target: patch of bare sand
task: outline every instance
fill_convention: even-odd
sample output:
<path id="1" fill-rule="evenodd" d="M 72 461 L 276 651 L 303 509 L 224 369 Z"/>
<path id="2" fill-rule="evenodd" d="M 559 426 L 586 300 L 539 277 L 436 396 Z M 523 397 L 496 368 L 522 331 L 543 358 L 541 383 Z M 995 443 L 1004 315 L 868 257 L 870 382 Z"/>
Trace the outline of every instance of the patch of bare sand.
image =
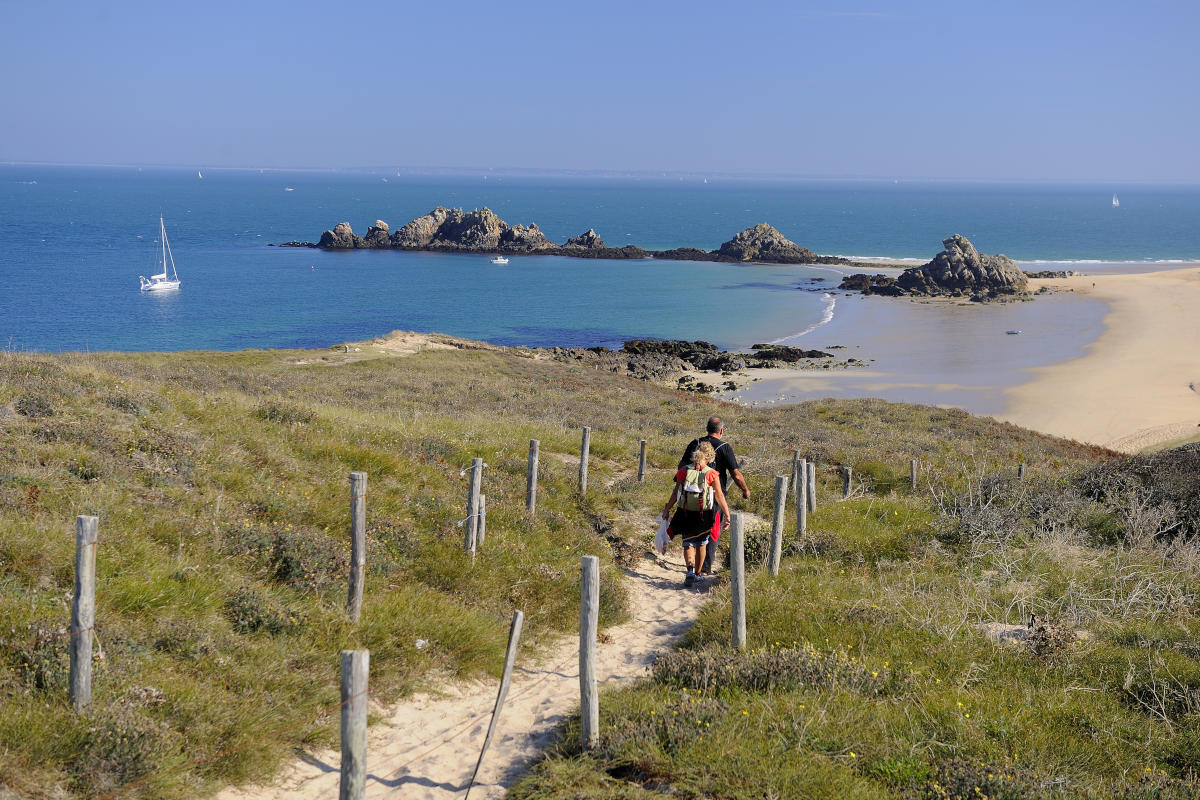
<path id="1" fill-rule="evenodd" d="M 432 350 L 488 350 L 499 351 L 505 348 L 487 343 L 439 334 L 404 331 L 394 331 L 384 336 L 360 342 L 349 342 L 329 348 L 329 354 L 314 358 L 297 359 L 290 363 L 297 365 L 320 364 L 334 366 L 380 357 L 402 357 Z"/>
<path id="2" fill-rule="evenodd" d="M 401 797 L 422 800 L 446 800 L 462 798 L 479 753 L 497 693 L 497 683 L 490 681 L 450 685 L 441 696 L 418 694 L 388 709 L 375 709 L 385 720 L 369 729 L 366 797 Z M 579 707 L 578 638 L 568 636 L 550 649 L 540 663 L 532 664 L 520 655 L 496 733 L 470 797 L 478 799 L 503 797 L 511 784 L 552 741 L 557 724 Z M 677 544 L 664 559 L 649 553 L 625 572 L 632 620 L 602 633 L 597 656 L 597 677 L 602 686 L 622 684 L 645 676 L 654 658 L 665 651 L 693 622 L 710 584 L 690 589 L 682 588 L 683 567 Z M 335 750 L 302 755 L 273 785 L 230 788 L 217 795 L 218 800 L 333 798 L 338 795 L 339 753 Z"/>

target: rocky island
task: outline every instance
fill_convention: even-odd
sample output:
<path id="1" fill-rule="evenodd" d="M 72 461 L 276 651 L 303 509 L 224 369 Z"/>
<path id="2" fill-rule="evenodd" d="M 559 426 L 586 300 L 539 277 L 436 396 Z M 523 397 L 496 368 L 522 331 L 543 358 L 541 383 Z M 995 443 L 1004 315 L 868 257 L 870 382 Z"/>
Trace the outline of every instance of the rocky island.
<path id="1" fill-rule="evenodd" d="M 837 257 L 820 255 L 789 240 L 771 225 L 763 223 L 747 228 L 715 250 L 709 251 L 696 248 L 682 248 L 654 251 L 632 245 L 616 248 L 608 246 L 592 228 L 560 245 L 548 240 L 534 221 L 527 225 L 511 225 L 487 208 L 467 211 L 438 207 L 392 232 L 385 221 L 377 219 L 364 236 L 355 235 L 349 222 L 343 222 L 324 232 L 317 243 L 292 241 L 282 245 L 292 247 L 313 247 L 332 250 L 379 249 L 512 255 L 555 255 L 572 257 L 613 259 L 652 258 L 675 260 L 859 266 L 857 262 Z"/>
<path id="2" fill-rule="evenodd" d="M 1008 256 L 980 254 L 966 237 L 956 234 L 943 240 L 944 249 L 926 264 L 904 270 L 899 276 L 856 274 L 848 276 L 840 283 L 839 289 L 890 296 L 967 297 L 976 302 L 1018 297 L 1028 295 L 1028 276 Z"/>

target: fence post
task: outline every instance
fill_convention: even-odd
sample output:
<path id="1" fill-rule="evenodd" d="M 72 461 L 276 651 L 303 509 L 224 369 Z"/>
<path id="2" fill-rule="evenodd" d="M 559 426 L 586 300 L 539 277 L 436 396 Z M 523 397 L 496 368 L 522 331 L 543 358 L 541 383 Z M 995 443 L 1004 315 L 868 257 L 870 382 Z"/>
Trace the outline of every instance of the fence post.
<path id="1" fill-rule="evenodd" d="M 584 749 L 592 749 L 598 745 L 599 719 L 596 668 L 595 662 L 598 626 L 599 588 L 599 562 L 596 556 L 583 556 L 581 568 L 581 591 L 579 669 L 582 729 L 582 745 Z"/>
<path id="2" fill-rule="evenodd" d="M 362 800 L 365 794 L 368 691 L 369 650 L 341 650 L 341 772 L 339 786 L 339 800 Z"/>
<path id="3" fill-rule="evenodd" d="M 472 458 L 467 507 L 467 516 L 465 528 L 465 550 L 474 556 L 478 543 L 477 533 L 478 527 L 479 501 L 483 462 L 482 458 Z"/>
<path id="4" fill-rule="evenodd" d="M 486 529 L 486 518 L 487 514 L 486 505 L 486 495 L 480 493 L 479 500 L 477 537 L 477 544 L 482 547 L 485 541 Z"/>
<path id="5" fill-rule="evenodd" d="M 911 459 L 910 464 L 910 476 L 911 490 L 914 491 L 917 489 L 918 473 L 918 459 Z"/>
<path id="6" fill-rule="evenodd" d="M 590 438 L 591 428 L 586 426 L 582 428 L 582 433 L 580 453 L 579 480 L 579 492 L 581 496 L 586 494 L 588 475 L 588 465 L 590 446 Z"/>
<path id="7" fill-rule="evenodd" d="M 798 495 L 801 489 L 802 479 L 799 472 L 802 459 L 800 450 L 795 450 L 793 454 L 789 476 L 791 490 Z"/>
<path id="8" fill-rule="evenodd" d="M 1020 462 L 1018 466 L 1017 474 L 1018 480 L 1024 480 L 1025 474 L 1025 466 L 1024 462 Z"/>
<path id="9" fill-rule="evenodd" d="M 540 442 L 536 439 L 531 439 L 529 445 L 527 476 L 526 509 L 531 516 L 536 513 L 538 470 L 538 463 Z"/>
<path id="10" fill-rule="evenodd" d="M 843 486 L 842 499 L 844 500 L 849 499 L 851 495 L 852 479 L 852 468 L 847 465 L 843 465 L 841 469 L 843 480 Z"/>
<path id="11" fill-rule="evenodd" d="M 644 481 L 646 466 L 646 456 L 647 440 L 641 439 L 639 442 L 639 460 L 637 477 L 637 481 L 640 483 Z"/>
<path id="12" fill-rule="evenodd" d="M 807 492 L 808 508 L 810 512 L 815 512 L 816 508 L 816 461 L 809 461 L 807 464 Z"/>
<path id="13" fill-rule="evenodd" d="M 98 516 L 77 516 L 76 539 L 76 569 L 70 630 L 69 696 L 76 712 L 82 712 L 91 702 L 92 647 L 95 611 L 95 555 L 98 536 Z"/>
<path id="14" fill-rule="evenodd" d="M 775 576 L 779 575 L 782 549 L 782 541 L 788 484 L 788 476 L 775 476 L 775 498 L 768 566 L 770 575 Z"/>
<path id="15" fill-rule="evenodd" d="M 470 791 L 473 787 L 486 752 L 493 737 L 500 713 L 509 689 L 514 662 L 523 624 L 524 616 L 522 610 L 515 610 L 513 615 L 501 682 L 489 727 L 473 774 L 463 800 L 468 800 Z"/>
<path id="16" fill-rule="evenodd" d="M 807 528 L 808 498 L 807 481 L 807 460 L 801 458 L 797 465 L 796 504 L 796 521 L 798 538 L 805 535 Z"/>
<path id="17" fill-rule="evenodd" d="M 365 499 L 367 484 L 367 472 L 350 472 L 351 500 L 351 557 L 347 606 L 348 615 L 354 623 L 358 623 L 361 613 L 365 572 L 366 547 L 365 536 Z"/>
<path id="18" fill-rule="evenodd" d="M 732 646 L 743 650 L 746 645 L 745 582 L 744 543 L 744 518 L 741 512 L 731 514 L 731 538 L 729 550 L 731 582 L 732 618 Z"/>

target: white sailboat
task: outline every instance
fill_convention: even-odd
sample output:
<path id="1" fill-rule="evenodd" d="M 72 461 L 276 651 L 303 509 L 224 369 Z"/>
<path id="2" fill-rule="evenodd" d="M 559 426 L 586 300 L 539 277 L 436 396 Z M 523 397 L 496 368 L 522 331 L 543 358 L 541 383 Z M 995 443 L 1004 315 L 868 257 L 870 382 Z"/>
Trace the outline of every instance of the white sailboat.
<path id="1" fill-rule="evenodd" d="M 1112 207 L 1116 208 L 1120 206 L 1120 203 L 1116 193 L 1114 193 L 1112 199 Z"/>
<path id="2" fill-rule="evenodd" d="M 181 283 L 176 272 L 173 257 L 165 231 L 165 223 L 160 215 L 160 226 L 162 247 L 161 264 L 162 271 L 149 277 L 139 276 L 140 288 L 143 292 L 179 289 Z"/>

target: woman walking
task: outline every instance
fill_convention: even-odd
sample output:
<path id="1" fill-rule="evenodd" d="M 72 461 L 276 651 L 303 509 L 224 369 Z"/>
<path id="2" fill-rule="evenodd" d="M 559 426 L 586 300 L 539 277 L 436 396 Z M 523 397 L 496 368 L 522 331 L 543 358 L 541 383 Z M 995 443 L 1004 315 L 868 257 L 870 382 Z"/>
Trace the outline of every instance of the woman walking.
<path id="1" fill-rule="evenodd" d="M 721 508 L 721 519 L 726 528 L 729 524 L 729 511 L 717 471 L 708 466 L 715 458 L 715 452 L 711 444 L 701 440 L 692 452 L 692 468 L 681 468 L 676 472 L 674 488 L 662 514 L 662 519 L 668 519 L 672 508 L 679 504 L 671 523 L 671 534 L 681 536 L 686 568 L 684 585 L 690 587 L 695 581 L 697 567 L 703 564 L 715 519 L 714 508 Z"/>

